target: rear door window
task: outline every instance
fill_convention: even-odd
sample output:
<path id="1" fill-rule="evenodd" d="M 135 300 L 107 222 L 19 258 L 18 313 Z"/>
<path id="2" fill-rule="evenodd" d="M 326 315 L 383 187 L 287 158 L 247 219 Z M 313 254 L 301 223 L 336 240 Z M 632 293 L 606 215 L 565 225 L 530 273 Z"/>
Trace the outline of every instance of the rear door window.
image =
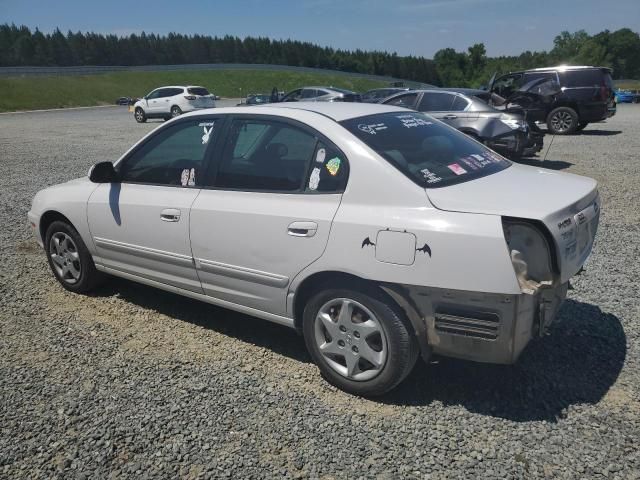
<path id="1" fill-rule="evenodd" d="M 467 108 L 470 103 L 468 100 L 461 96 L 456 95 L 454 98 L 453 103 L 451 107 L 451 111 L 459 111 L 457 112 L 463 111 Z"/>
<path id="2" fill-rule="evenodd" d="M 236 119 L 231 124 L 223 154 L 215 178 L 215 187 L 219 188 L 250 191 L 263 191 L 294 192 L 301 191 L 307 175 L 309 165 L 316 147 L 316 137 L 307 132 L 289 124 L 270 120 L 252 119 Z"/>
<path id="3" fill-rule="evenodd" d="M 512 165 L 509 161 L 458 131 L 446 126 L 426 115 L 416 112 L 394 112 L 355 118 L 340 122 L 344 127 L 417 184 L 427 188 L 441 187 L 461 183 L 501 171 Z"/>
<path id="4" fill-rule="evenodd" d="M 455 95 L 447 93 L 425 92 L 420 103 L 418 110 L 421 111 L 431 111 L 435 112 L 444 111 L 450 111 L 452 106 Z"/>
<path id="5" fill-rule="evenodd" d="M 532 81 L 540 79 L 551 80 L 557 80 L 556 72 L 527 72 L 524 74 L 524 78 L 521 85 L 524 85 Z"/>
<path id="6" fill-rule="evenodd" d="M 389 105 L 398 106 L 406 108 L 414 108 L 417 98 L 418 93 L 410 93 L 395 97 L 383 103 Z"/>
<path id="7" fill-rule="evenodd" d="M 318 95 L 317 90 L 313 89 L 309 89 L 305 88 L 302 92 L 302 99 L 309 99 L 314 98 Z M 320 92 L 321 96 L 324 93 Z"/>

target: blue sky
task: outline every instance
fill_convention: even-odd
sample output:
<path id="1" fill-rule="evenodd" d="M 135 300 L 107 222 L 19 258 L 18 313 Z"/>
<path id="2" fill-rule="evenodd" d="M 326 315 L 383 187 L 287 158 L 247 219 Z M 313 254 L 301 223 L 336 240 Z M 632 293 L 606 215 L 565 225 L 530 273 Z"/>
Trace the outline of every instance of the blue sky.
<path id="1" fill-rule="evenodd" d="M 463 50 L 474 43 L 483 42 L 490 56 L 516 54 L 526 50 L 546 50 L 552 47 L 553 37 L 563 30 L 573 31 L 583 29 L 590 33 L 627 27 L 640 32 L 640 0 L 299 0 L 171 1 L 167 0 L 0 0 L 0 23 L 11 22 L 51 32 L 56 26 L 65 32 L 70 29 L 123 35 L 142 31 L 160 33 L 177 32 L 215 35 L 262 36 L 279 39 L 291 38 L 344 49 L 371 49 L 432 57 L 437 50 L 447 47 Z"/>

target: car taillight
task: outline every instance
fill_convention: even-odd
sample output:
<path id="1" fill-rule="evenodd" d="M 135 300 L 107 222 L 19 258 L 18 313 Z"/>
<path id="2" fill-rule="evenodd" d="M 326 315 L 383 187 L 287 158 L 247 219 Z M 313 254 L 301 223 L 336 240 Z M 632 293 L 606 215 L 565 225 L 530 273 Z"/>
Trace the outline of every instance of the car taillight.
<path id="1" fill-rule="evenodd" d="M 184 98 L 191 101 L 192 100 L 196 100 L 196 96 L 192 95 L 186 95 Z"/>

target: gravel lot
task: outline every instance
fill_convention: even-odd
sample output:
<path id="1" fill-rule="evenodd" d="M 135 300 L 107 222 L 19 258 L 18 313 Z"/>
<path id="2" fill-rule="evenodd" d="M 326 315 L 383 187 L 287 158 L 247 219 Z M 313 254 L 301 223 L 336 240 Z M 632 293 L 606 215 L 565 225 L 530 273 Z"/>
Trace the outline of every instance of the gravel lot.
<path id="1" fill-rule="evenodd" d="M 0 115 L 0 212 L 3 267 L 0 274 L 0 477 L 9 478 L 263 478 L 267 477 L 310 478 L 640 478 L 640 313 L 637 287 L 640 274 L 640 105 L 619 105 L 617 116 L 606 123 L 591 125 L 580 135 L 554 139 L 543 166 L 591 176 L 599 180 L 604 210 L 594 252 L 584 274 L 577 278 L 550 337 L 531 344 L 515 367 L 500 367 L 436 358 L 429 367 L 421 363 L 399 389 L 376 402 L 349 396 L 324 383 L 298 336 L 286 328 L 116 279 L 92 297 L 69 294 L 55 282 L 26 224 L 26 212 L 37 189 L 85 174 L 92 163 L 114 159 L 159 122 L 137 125 L 123 107 Z"/>

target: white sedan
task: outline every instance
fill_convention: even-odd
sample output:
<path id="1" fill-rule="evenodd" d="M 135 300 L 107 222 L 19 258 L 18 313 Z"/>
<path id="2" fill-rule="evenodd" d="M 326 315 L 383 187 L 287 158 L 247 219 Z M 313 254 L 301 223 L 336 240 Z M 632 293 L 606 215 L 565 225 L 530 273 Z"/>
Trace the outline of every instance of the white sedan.
<path id="1" fill-rule="evenodd" d="M 94 164 L 88 176 L 39 191 L 28 215 L 39 243 L 43 246 L 53 273 L 63 287 L 78 294 L 95 288 L 108 273 L 272 321 L 299 330 L 325 379 L 340 388 L 359 395 L 382 395 L 404 379 L 420 355 L 427 360 L 432 353 L 476 361 L 509 364 L 515 362 L 529 341 L 547 330 L 566 295 L 569 279 L 580 270 L 591 250 L 598 223 L 600 203 L 596 182 L 589 178 L 511 163 L 476 141 L 426 115 L 397 107 L 369 104 L 299 103 L 282 105 L 205 110 L 182 116 L 152 131 L 116 161 Z"/>

